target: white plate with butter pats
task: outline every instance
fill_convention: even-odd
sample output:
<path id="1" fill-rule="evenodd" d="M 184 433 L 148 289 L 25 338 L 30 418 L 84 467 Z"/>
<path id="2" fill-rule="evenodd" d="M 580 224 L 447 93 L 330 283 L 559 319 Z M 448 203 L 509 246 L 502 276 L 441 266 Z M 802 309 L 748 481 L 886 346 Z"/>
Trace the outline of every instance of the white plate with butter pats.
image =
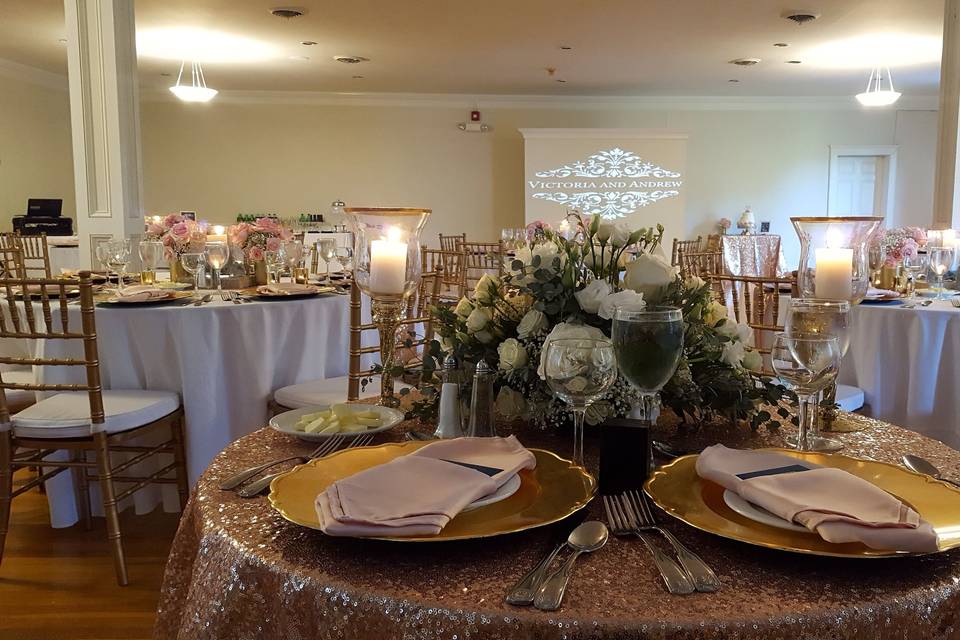
<path id="1" fill-rule="evenodd" d="M 269 426 L 276 430 L 308 442 L 319 442 L 338 435 L 349 438 L 362 434 L 374 434 L 391 429 L 404 419 L 404 415 L 401 411 L 391 408 L 366 404 L 339 404 L 330 406 L 322 405 L 292 410 L 277 415 L 270 419 Z M 333 411 L 342 414 L 334 420 Z M 313 417 L 308 421 L 303 419 Z"/>

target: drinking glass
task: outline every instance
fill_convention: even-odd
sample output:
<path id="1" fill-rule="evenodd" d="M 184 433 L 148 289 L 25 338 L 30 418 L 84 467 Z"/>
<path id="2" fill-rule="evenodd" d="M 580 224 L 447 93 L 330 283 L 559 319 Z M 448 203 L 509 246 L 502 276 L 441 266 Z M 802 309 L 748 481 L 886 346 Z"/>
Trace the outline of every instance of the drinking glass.
<path id="1" fill-rule="evenodd" d="M 800 451 L 820 451 L 826 446 L 816 434 L 813 425 L 819 410 L 818 393 L 836 380 L 841 356 L 840 342 L 837 336 L 821 334 L 799 334 L 777 333 L 771 355 L 772 366 L 780 380 L 797 394 L 799 409 L 798 415 L 799 429 L 793 447 Z"/>
<path id="2" fill-rule="evenodd" d="M 273 282 L 280 282 L 279 269 L 283 262 L 283 256 L 282 249 L 275 251 L 264 251 L 266 268 L 267 268 L 268 281 Z"/>
<path id="3" fill-rule="evenodd" d="M 674 374 L 683 352 L 684 328 L 681 310 L 673 307 L 652 307 L 642 310 L 630 310 L 618 307 L 614 313 L 612 336 L 620 371 L 640 394 L 640 404 L 631 412 L 630 417 L 640 419 L 650 425 L 652 421 L 652 414 L 659 392 Z"/>
<path id="4" fill-rule="evenodd" d="M 221 271 L 223 267 L 229 260 L 230 255 L 229 248 L 226 242 L 218 241 L 214 242 L 210 242 L 206 244 L 206 257 L 207 263 L 213 270 L 218 294 L 222 297 Z"/>
<path id="5" fill-rule="evenodd" d="M 517 239 L 515 235 L 515 229 L 511 228 L 503 228 L 501 231 L 501 243 L 505 250 L 510 250 L 515 248 Z"/>
<path id="6" fill-rule="evenodd" d="M 103 243 L 106 247 L 108 265 L 118 274 L 117 289 L 118 294 L 122 290 L 127 266 L 129 265 L 131 256 L 131 249 L 129 241 L 124 239 L 112 239 Z"/>
<path id="7" fill-rule="evenodd" d="M 583 425 L 587 408 L 614 385 L 617 375 L 617 365 L 612 343 L 606 339 L 557 339 L 548 341 L 544 367 L 546 380 L 552 392 L 570 406 L 574 414 L 574 434 L 573 461 L 583 467 Z"/>
<path id="8" fill-rule="evenodd" d="M 353 257 L 353 250 L 349 247 L 339 247 L 336 251 L 336 258 L 340 265 L 343 272 L 346 273 Z"/>
<path id="9" fill-rule="evenodd" d="M 162 242 L 155 240 L 144 240 L 139 243 L 138 250 L 141 262 L 141 284 L 154 284 L 156 280 L 156 268 L 164 254 L 164 248 Z"/>
<path id="10" fill-rule="evenodd" d="M 337 250 L 336 241 L 332 239 L 322 239 L 317 244 L 319 255 L 326 263 L 326 284 L 331 284 L 330 271 L 330 262 L 336 258 Z"/>
<path id="11" fill-rule="evenodd" d="M 199 289 L 199 274 L 201 267 L 206 260 L 205 252 L 186 252 L 180 255 L 180 262 L 184 269 L 193 276 L 194 282 L 194 300 L 200 300 Z"/>
<path id="12" fill-rule="evenodd" d="M 96 245 L 95 254 L 98 261 L 106 271 L 107 281 L 109 283 L 111 270 L 109 257 L 110 253 L 109 247 L 107 245 L 107 240 Z"/>
<path id="13" fill-rule="evenodd" d="M 302 242 L 295 240 L 289 240 L 283 242 L 281 246 L 285 266 L 290 270 L 291 276 L 293 275 L 293 270 L 299 266 L 304 254 L 304 248 Z"/>
<path id="14" fill-rule="evenodd" d="M 954 260 L 954 249 L 951 247 L 927 247 L 929 258 L 929 267 L 936 279 L 937 294 L 935 299 L 940 300 L 948 299 L 944 294 L 944 276 L 949 271 L 953 264 Z"/>
<path id="15" fill-rule="evenodd" d="M 920 252 L 915 252 L 911 255 L 904 256 L 902 261 L 903 269 L 907 272 L 910 285 L 909 289 L 911 293 L 910 300 L 914 301 L 919 297 L 916 292 L 916 281 L 919 275 L 925 271 L 928 265 L 929 254 Z"/>

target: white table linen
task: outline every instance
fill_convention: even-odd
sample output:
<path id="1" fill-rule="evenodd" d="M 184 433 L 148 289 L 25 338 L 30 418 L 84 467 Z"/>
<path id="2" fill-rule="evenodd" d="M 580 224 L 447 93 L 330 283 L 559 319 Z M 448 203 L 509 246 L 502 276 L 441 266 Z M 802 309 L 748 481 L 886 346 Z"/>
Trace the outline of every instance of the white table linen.
<path id="1" fill-rule="evenodd" d="M 156 306 L 132 308 L 97 308 L 96 317 L 103 389 L 147 389 L 179 392 L 185 412 L 187 465 L 191 485 L 208 465 L 213 456 L 232 441 L 263 426 L 267 420 L 267 403 L 273 391 L 279 387 L 315 379 L 342 376 L 348 374 L 349 296 L 339 295 L 305 299 L 266 301 L 238 305 L 218 300 L 199 307 Z M 52 525 L 56 527 L 70 526 L 77 520 L 70 474 L 62 473 L 47 483 Z M 83 368 L 43 367 L 45 382 L 83 382 Z M 47 356 L 82 355 L 80 341 L 46 341 Z M 138 514 L 154 509 L 162 492 L 146 488 L 133 496 Z M 164 507 L 171 511 L 178 508 L 174 485 L 162 485 Z M 79 326 L 79 306 L 70 306 L 71 322 Z M 99 498 L 93 492 L 92 502 L 97 509 Z"/>

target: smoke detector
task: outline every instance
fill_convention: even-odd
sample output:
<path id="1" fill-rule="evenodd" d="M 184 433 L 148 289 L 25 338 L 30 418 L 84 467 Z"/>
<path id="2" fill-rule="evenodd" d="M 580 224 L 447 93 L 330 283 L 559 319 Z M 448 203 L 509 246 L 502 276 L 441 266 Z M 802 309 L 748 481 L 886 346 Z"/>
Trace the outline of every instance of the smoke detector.
<path id="1" fill-rule="evenodd" d="M 298 7 L 278 7 L 270 9 L 270 13 L 274 16 L 287 19 L 291 19 L 301 17 L 306 13 L 306 9 Z"/>
<path id="2" fill-rule="evenodd" d="M 757 58 L 737 58 L 739 59 L 730 60 L 729 63 L 739 66 L 753 66 L 761 62 L 761 59 Z"/>
<path id="3" fill-rule="evenodd" d="M 334 60 L 341 63 L 348 64 L 356 64 L 369 61 L 369 59 L 364 57 L 358 56 L 334 56 Z"/>
<path id="4" fill-rule="evenodd" d="M 806 10 L 789 10 L 780 15 L 784 18 L 791 21 L 799 25 L 803 25 L 814 21 L 819 18 L 821 14 L 817 12 Z"/>

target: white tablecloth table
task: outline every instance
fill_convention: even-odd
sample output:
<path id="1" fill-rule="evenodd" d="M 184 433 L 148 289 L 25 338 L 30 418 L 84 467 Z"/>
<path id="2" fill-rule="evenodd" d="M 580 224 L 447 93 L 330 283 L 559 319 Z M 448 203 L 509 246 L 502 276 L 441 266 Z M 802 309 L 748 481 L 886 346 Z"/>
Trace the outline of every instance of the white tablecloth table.
<path id="1" fill-rule="evenodd" d="M 349 296 L 336 295 L 314 298 L 234 304 L 217 300 L 199 307 L 161 306 L 97 309 L 96 318 L 103 389 L 148 389 L 180 392 L 186 417 L 187 465 L 191 484 L 198 478 L 215 454 L 235 439 L 262 427 L 267 422 L 267 403 L 273 391 L 279 387 L 315 379 L 344 376 L 348 373 Z M 69 526 L 77 520 L 70 473 L 62 473 L 46 484 L 53 527 Z M 44 381 L 83 382 L 82 367 L 44 367 Z M 46 341 L 46 355 L 82 355 L 80 341 Z M 149 511 L 160 501 L 161 492 L 148 489 L 134 494 L 137 513 Z M 171 511 L 178 507 L 173 485 L 163 485 L 163 503 Z M 70 306 L 71 320 L 79 328 L 79 306 Z M 99 498 L 92 496 L 95 508 Z"/>
<path id="2" fill-rule="evenodd" d="M 853 308 L 851 320 L 851 345 L 841 368 L 840 382 L 864 389 L 870 416 L 900 425 L 960 449 L 960 310 L 943 301 L 935 301 L 930 306 L 905 309 L 900 305 L 858 305 Z"/>

